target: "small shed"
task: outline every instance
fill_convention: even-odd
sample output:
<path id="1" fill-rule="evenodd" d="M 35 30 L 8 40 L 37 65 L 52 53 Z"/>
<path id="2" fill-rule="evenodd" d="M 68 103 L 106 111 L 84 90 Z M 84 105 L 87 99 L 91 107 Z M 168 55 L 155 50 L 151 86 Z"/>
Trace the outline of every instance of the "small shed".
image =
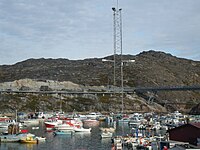
<path id="1" fill-rule="evenodd" d="M 169 136 L 169 140 L 172 140 L 182 142 L 188 142 L 189 144 L 196 145 L 196 146 L 200 144 L 198 143 L 200 138 L 200 123 L 187 123 L 189 124 L 185 124 L 175 128 L 168 130 Z"/>

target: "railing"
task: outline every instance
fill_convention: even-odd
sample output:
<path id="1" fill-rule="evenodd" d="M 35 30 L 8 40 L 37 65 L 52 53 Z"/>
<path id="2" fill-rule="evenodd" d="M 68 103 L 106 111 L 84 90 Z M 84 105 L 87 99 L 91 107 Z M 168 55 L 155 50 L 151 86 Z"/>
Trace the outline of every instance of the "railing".
<path id="1" fill-rule="evenodd" d="M 189 90 L 192 91 L 196 90 L 200 90 L 200 85 L 194 85 L 190 86 L 172 86 L 158 87 L 138 87 L 134 89 L 134 91 L 138 92 L 153 91 L 151 92 L 158 91 L 185 91 Z"/>

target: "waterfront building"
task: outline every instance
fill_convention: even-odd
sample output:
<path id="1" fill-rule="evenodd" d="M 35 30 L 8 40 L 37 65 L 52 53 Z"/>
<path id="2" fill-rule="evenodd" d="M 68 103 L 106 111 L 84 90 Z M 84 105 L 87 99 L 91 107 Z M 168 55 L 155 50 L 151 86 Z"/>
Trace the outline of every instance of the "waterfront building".
<path id="1" fill-rule="evenodd" d="M 199 146 L 200 146 L 200 123 L 187 123 L 189 124 L 185 124 L 175 128 L 168 130 L 169 134 L 169 140 L 177 141 L 182 142 L 187 142 L 192 145 Z"/>

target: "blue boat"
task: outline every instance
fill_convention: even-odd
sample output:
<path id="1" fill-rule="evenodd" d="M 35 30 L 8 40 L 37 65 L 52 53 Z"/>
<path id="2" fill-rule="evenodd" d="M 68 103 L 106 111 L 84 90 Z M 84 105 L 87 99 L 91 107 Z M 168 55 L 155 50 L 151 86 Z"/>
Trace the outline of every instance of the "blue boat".
<path id="1" fill-rule="evenodd" d="M 71 135 L 75 132 L 73 131 L 66 131 L 58 130 L 53 132 L 55 133 L 53 134 L 58 135 Z"/>
<path id="2" fill-rule="evenodd" d="M 34 135 L 32 134 L 25 134 L 21 133 L 19 134 L 10 134 L 0 135 L 0 142 L 19 142 L 21 138 L 22 138 L 28 135 Z"/>
<path id="3" fill-rule="evenodd" d="M 0 138 L 0 142 L 19 142 L 20 138 L 16 135 L 1 135 Z"/>

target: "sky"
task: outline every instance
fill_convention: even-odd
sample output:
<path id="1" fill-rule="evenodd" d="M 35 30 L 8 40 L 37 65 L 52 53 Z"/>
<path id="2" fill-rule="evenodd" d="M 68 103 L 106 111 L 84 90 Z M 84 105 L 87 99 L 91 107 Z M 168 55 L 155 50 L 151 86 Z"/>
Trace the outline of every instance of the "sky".
<path id="1" fill-rule="evenodd" d="M 0 65 L 7 64 L 14 64 L 21 61 L 32 58 L 64 58 L 72 60 L 77 60 L 91 58 L 101 58 L 114 54 L 113 41 L 113 14 L 112 7 L 117 7 L 117 0 L 0 0 Z M 122 32 L 123 54 L 127 54 L 136 55 L 144 51 L 153 50 L 166 52 L 178 57 L 200 61 L 200 0 L 118 0 L 119 8 L 122 8 Z"/>

